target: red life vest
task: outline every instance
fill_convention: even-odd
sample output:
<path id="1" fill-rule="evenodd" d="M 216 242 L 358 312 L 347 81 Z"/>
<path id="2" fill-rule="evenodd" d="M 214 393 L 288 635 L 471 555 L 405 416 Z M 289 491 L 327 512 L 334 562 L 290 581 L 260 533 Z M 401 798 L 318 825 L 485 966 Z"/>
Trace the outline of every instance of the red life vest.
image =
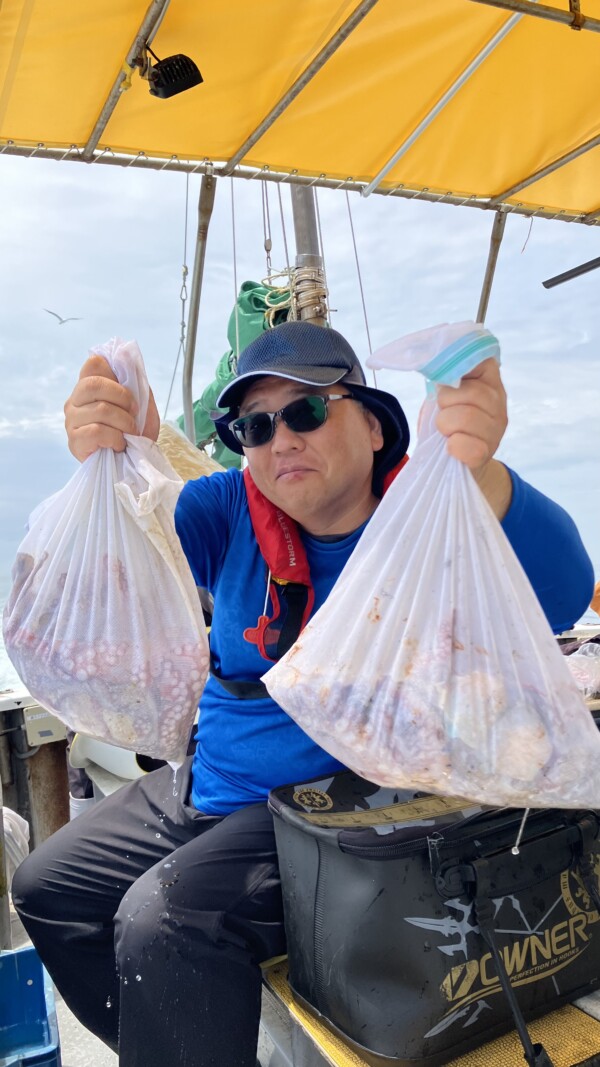
<path id="1" fill-rule="evenodd" d="M 314 594 L 305 550 L 297 523 L 265 497 L 255 484 L 247 467 L 243 475 L 252 526 L 258 545 L 269 571 L 269 596 L 272 612 L 271 616 L 261 615 L 255 627 L 244 630 L 244 639 L 256 644 L 262 657 L 272 662 L 276 661 L 288 651 L 308 621 L 314 604 Z M 384 493 L 409 458 L 405 455 L 398 465 L 385 476 Z"/>
<path id="2" fill-rule="evenodd" d="M 269 662 L 275 662 L 284 655 L 294 643 L 309 619 L 314 603 L 314 594 L 307 557 L 297 523 L 264 496 L 254 482 L 247 467 L 243 475 L 250 516 L 255 537 L 269 573 L 269 597 L 272 613 L 270 617 L 264 613 L 260 616 L 255 627 L 245 629 L 243 635 L 245 640 L 256 645 L 262 657 Z M 268 695 L 263 682 L 251 679 L 231 680 L 222 678 L 218 672 L 211 653 L 211 673 L 227 692 L 239 699 L 260 699 Z M 383 490 L 384 494 L 409 458 L 405 455 L 397 466 L 385 476 Z"/>

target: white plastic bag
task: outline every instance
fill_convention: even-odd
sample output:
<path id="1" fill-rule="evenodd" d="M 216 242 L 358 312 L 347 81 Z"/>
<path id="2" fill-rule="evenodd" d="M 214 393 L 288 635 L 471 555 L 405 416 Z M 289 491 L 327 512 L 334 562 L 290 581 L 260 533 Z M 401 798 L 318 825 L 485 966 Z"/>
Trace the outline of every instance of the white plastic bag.
<path id="1" fill-rule="evenodd" d="M 4 806 L 1 810 L 3 823 L 5 846 L 7 884 L 10 891 L 14 874 L 17 868 L 29 854 L 29 841 L 30 833 L 27 821 L 10 808 Z"/>
<path id="2" fill-rule="evenodd" d="M 575 652 L 564 658 L 578 688 L 585 698 L 592 698 L 600 693 L 600 644 L 592 642 L 582 644 Z"/>
<path id="3" fill-rule="evenodd" d="M 174 527 L 173 512 L 183 483 L 153 441 L 127 434 L 127 449 L 121 454 L 102 448 L 88 458 L 62 490 L 42 503 L 31 516 L 28 531 L 19 548 L 13 571 L 13 584 L 3 617 L 5 647 L 20 677 L 33 696 L 71 728 L 112 744 L 167 760 L 180 761 L 185 755 L 197 706 L 208 670 L 208 642 L 196 587 Z M 150 392 L 138 344 L 114 339 L 93 352 L 105 356 L 119 381 L 131 389 L 138 403 L 137 427 L 143 429 Z"/>
<path id="4" fill-rule="evenodd" d="M 327 600 L 286 655 L 263 678 L 271 695 L 319 745 L 365 778 L 392 788 L 414 788 L 469 798 L 489 805 L 567 807 L 600 806 L 600 737 L 558 647 L 538 601 L 500 525 L 467 467 L 448 455 L 445 438 L 435 429 L 436 403 L 433 394 L 423 408 L 416 450 L 384 497 Z M 425 369 L 428 378 L 456 385 L 463 373 L 499 350 L 495 338 L 476 324 L 458 324 L 414 335 L 374 356 L 376 364 Z"/>

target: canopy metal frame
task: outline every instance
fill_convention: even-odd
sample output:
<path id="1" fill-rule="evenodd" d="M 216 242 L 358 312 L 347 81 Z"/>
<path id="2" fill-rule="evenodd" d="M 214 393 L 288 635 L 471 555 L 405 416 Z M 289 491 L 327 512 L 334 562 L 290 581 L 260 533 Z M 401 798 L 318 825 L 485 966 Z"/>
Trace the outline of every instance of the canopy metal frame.
<path id="1" fill-rule="evenodd" d="M 425 130 L 430 126 L 441 112 L 517 24 L 523 15 L 517 14 L 510 19 L 497 31 L 486 45 L 475 57 L 425 116 L 412 132 L 402 143 L 370 182 L 361 190 L 364 197 L 368 196 L 377 189 L 381 182 L 397 163 L 417 141 Z"/>
<path id="2" fill-rule="evenodd" d="M 230 176 L 247 155 L 250 150 L 273 125 L 293 101 L 337 51 L 355 29 L 378 2 L 378 0 L 361 0 L 358 6 L 332 36 L 285 94 L 275 105 L 224 166 L 221 171 L 222 176 Z"/>
<path id="3" fill-rule="evenodd" d="M 85 146 L 52 147 L 40 142 L 36 145 L 18 143 L 10 138 L 0 145 L 0 154 L 43 158 L 147 169 L 160 169 L 262 180 L 355 191 L 364 196 L 374 194 L 488 209 L 544 218 L 593 225 L 600 224 L 600 208 L 581 214 L 533 205 L 512 198 L 519 192 L 600 145 L 600 134 L 529 175 L 524 175 L 508 189 L 487 196 L 465 195 L 449 190 L 414 187 L 399 183 L 390 188 L 381 186 L 386 176 L 521 19 L 525 15 L 552 19 L 573 29 L 600 30 L 600 20 L 591 19 L 581 14 L 579 0 L 569 0 L 570 12 L 561 11 L 534 0 L 471 0 L 514 12 L 513 14 L 469 64 L 399 147 L 371 181 L 359 181 L 351 175 L 341 180 L 323 173 L 313 177 L 299 174 L 296 170 L 278 172 L 265 165 L 260 169 L 242 164 L 244 158 L 332 57 L 377 4 L 379 0 L 362 0 L 285 93 L 228 160 L 185 161 L 174 154 L 168 158 L 152 156 L 141 150 L 137 155 L 115 152 L 108 146 L 99 149 L 100 141 L 136 66 L 142 65 L 145 48 L 154 38 L 167 10 L 170 0 L 151 0 L 143 20 Z"/>
<path id="4" fill-rule="evenodd" d="M 586 16 L 580 11 L 580 0 L 569 0 L 569 11 L 564 11 L 548 5 L 539 3 L 535 0 L 471 0 L 475 2 L 517 13 L 529 15 L 563 24 L 576 31 L 587 30 L 594 32 L 600 32 L 600 20 Z"/>
<path id="5" fill-rule="evenodd" d="M 114 152 L 109 146 L 96 151 L 90 161 L 83 158 L 82 150 L 74 144 L 67 149 L 46 146 L 42 141 L 35 146 L 18 145 L 10 139 L 0 146 L 0 154 L 26 158 L 41 158 L 64 161 L 150 170 L 168 170 L 174 172 L 201 174 L 211 173 L 218 177 L 223 176 L 226 161 L 213 162 L 207 159 L 201 161 L 185 160 L 174 154 L 168 158 L 150 156 L 142 151 L 134 156 Z M 468 195 L 433 189 L 429 187 L 414 187 L 400 183 L 390 188 L 375 188 L 372 194 L 495 211 L 500 209 L 506 213 L 586 225 L 600 225 L 600 208 L 588 213 L 574 214 L 548 207 L 534 207 L 522 201 L 511 201 L 495 196 Z M 350 176 L 343 179 L 328 176 L 324 173 L 316 177 L 300 174 L 295 169 L 285 172 L 265 167 L 237 166 L 231 177 L 248 181 L 255 180 L 348 191 L 361 194 L 367 183 Z M 561 160 L 557 166 L 570 161 L 575 156 L 596 146 L 596 138 Z M 532 176 L 515 188 L 522 188 L 536 178 Z"/>
<path id="6" fill-rule="evenodd" d="M 163 19 L 170 0 L 152 0 L 140 27 L 126 56 L 121 69 L 102 108 L 91 134 L 82 152 L 83 159 L 87 162 L 92 161 L 96 149 L 104 131 L 118 103 L 124 89 L 128 88 L 130 78 L 147 45 L 151 42 Z"/>
<path id="7" fill-rule="evenodd" d="M 498 253 L 508 213 L 595 225 L 600 224 L 600 209 L 581 215 L 529 205 L 509 198 L 599 145 L 600 136 L 596 136 L 532 174 L 524 176 L 510 188 L 491 196 L 462 196 L 451 191 L 411 188 L 402 183 L 383 189 L 382 182 L 398 162 L 525 15 L 552 19 L 576 29 L 600 30 L 600 20 L 586 18 L 580 10 L 580 0 L 569 0 L 569 13 L 532 0 L 473 0 L 514 12 L 461 73 L 369 183 L 349 176 L 341 181 L 324 173 L 312 178 L 295 171 L 277 172 L 266 166 L 260 168 L 245 166 L 242 161 L 377 4 L 379 0 L 362 0 L 305 69 L 227 161 L 185 161 L 174 155 L 167 159 L 148 155 L 142 150 L 136 156 L 112 151 L 111 147 L 98 148 L 123 91 L 128 88 L 134 69 L 142 67 L 146 48 L 154 38 L 171 0 L 152 0 L 84 147 L 56 148 L 40 143 L 33 147 L 9 140 L 0 146 L 0 154 L 107 165 L 203 174 L 198 205 L 198 223 L 183 369 L 183 405 L 186 436 L 195 440 L 192 400 L 192 378 L 209 223 L 213 208 L 217 177 L 290 183 L 293 187 L 292 206 L 297 247 L 296 263 L 320 260 L 315 220 L 314 187 L 341 189 L 357 192 L 364 197 L 374 194 L 495 210 L 488 259 L 477 314 L 477 322 L 485 319 Z"/>

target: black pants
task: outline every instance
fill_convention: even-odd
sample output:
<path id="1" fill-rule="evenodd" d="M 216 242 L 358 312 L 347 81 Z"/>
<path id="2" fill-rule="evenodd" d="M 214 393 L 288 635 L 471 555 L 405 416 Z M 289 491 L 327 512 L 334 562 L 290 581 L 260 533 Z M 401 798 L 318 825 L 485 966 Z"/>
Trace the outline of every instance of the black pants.
<path id="1" fill-rule="evenodd" d="M 281 895 L 272 820 L 265 804 L 252 805 L 225 817 L 204 816 L 189 804 L 191 759 L 176 774 L 167 766 L 131 783 L 72 821 L 37 848 L 16 872 L 12 898 L 26 929 L 64 999 L 82 1023 L 116 1051 L 121 1067 L 162 1067 L 173 1062 L 184 1067 L 255 1067 L 261 995 L 260 961 L 285 952 Z"/>

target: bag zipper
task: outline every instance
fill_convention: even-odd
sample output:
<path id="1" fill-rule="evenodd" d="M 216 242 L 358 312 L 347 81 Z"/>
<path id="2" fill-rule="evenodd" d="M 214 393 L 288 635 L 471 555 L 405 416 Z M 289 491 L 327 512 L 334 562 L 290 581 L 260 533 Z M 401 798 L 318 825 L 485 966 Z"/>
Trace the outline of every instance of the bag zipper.
<path id="1" fill-rule="evenodd" d="M 338 841 L 338 846 L 342 852 L 360 856 L 366 859 L 391 859 L 423 850 L 429 847 L 430 842 L 435 842 L 436 853 L 440 848 L 447 848 L 469 842 L 473 842 L 475 829 L 473 821 L 470 821 L 470 833 L 449 834 L 445 836 L 438 831 L 434 831 L 431 835 L 415 838 L 410 841 L 393 844 L 374 845 L 370 846 Z M 504 819 L 489 827 L 482 827 L 476 837 L 486 838 L 497 834 L 503 829 L 514 824 L 516 818 L 512 816 Z M 541 821 L 540 816 L 531 815 L 529 821 Z M 540 814 L 547 817 L 548 813 L 545 811 Z M 479 815 L 475 818 L 486 818 Z M 557 828 L 552 826 L 552 831 Z"/>
<path id="2" fill-rule="evenodd" d="M 497 347 L 497 342 L 494 337 L 477 334 L 470 340 L 466 337 L 448 347 L 450 351 L 442 363 L 443 351 L 420 370 L 430 381 L 436 382 L 445 379 L 449 373 L 469 360 L 474 353 L 480 354 L 479 363 L 487 358 L 486 349 L 493 349 Z M 460 346 L 458 352 L 452 352 L 456 345 Z"/>
<path id="3" fill-rule="evenodd" d="M 322 841 L 317 841 L 319 861 L 316 881 L 313 929 L 313 956 L 317 1006 L 320 1012 L 326 1007 L 327 1003 L 325 992 L 324 964 L 323 959 L 324 936 L 326 923 L 325 909 L 324 890 L 328 864 L 329 850 L 323 847 Z"/>

